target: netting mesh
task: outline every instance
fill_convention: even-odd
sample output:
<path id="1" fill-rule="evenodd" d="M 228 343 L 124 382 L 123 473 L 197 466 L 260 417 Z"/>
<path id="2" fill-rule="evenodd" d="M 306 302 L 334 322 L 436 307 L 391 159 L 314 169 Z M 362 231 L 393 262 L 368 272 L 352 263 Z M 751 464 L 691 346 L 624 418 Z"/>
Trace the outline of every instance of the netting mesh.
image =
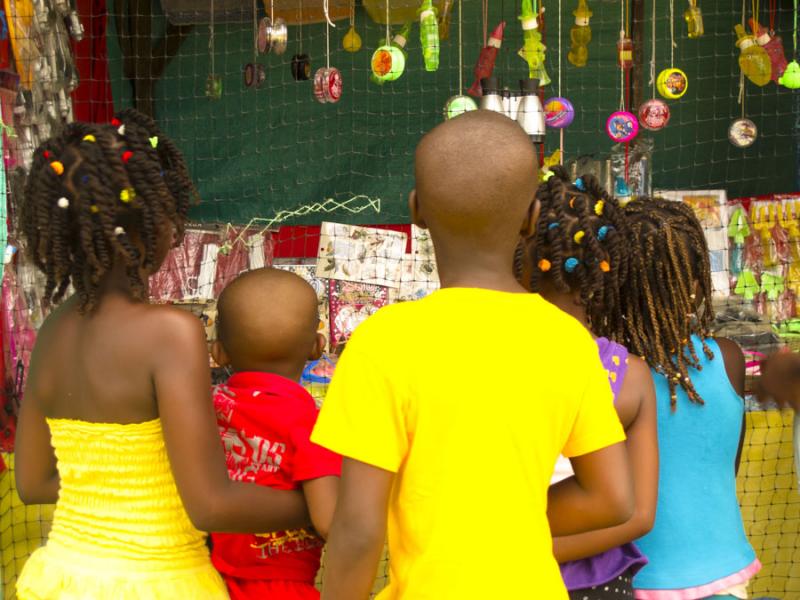
<path id="1" fill-rule="evenodd" d="M 178 303 L 202 317 L 212 338 L 216 313 L 213 298 L 241 270 L 271 264 L 303 274 L 317 287 L 329 356 L 308 368 L 303 382 L 321 402 L 341 342 L 358 322 L 386 303 L 416 298 L 436 287 L 435 265 L 425 236 L 408 226 L 406 197 L 413 184 L 413 150 L 421 135 L 442 120 L 445 103 L 473 84 L 473 68 L 486 36 L 501 20 L 507 23 L 494 73 L 503 85 L 515 90 L 529 69 L 517 52 L 523 43 L 519 0 L 441 0 L 434 3 L 450 15 L 448 36 L 441 41 L 439 70 L 425 71 L 414 0 L 390 0 L 392 37 L 411 19 L 405 71 L 398 80 L 379 85 L 371 81 L 370 56 L 386 33 L 381 0 L 330 0 L 328 9 L 337 27 L 325 27 L 322 0 L 258 0 L 254 20 L 251 0 L 76 0 L 5 0 L 8 36 L 0 35 L 0 93 L 3 120 L 15 128 L 4 136 L 10 230 L 2 302 L 6 411 L 3 415 L 6 472 L 0 475 L 0 547 L 5 598 L 14 598 L 14 581 L 28 554 L 45 539 L 53 509 L 21 506 L 12 484 L 14 419 L 36 330 L 43 318 L 41 281 L 19 251 L 16 222 L 21 182 L 33 148 L 70 118 L 107 122 L 114 111 L 130 105 L 152 114 L 185 154 L 203 200 L 191 213 L 195 223 L 182 247 L 173 252 L 151 287 L 154 300 Z M 591 169 L 619 195 L 671 189 L 676 200 L 692 202 L 707 229 L 719 298 L 721 332 L 738 340 L 749 353 L 754 375 L 759 354 L 799 340 L 800 245 L 797 154 L 800 95 L 772 82 L 762 88 L 741 80 L 734 25 L 756 12 L 758 20 L 782 38 L 787 57 L 792 59 L 793 13 L 789 0 L 758 3 L 700 0 L 706 32 L 698 39 L 687 38 L 684 2 L 668 0 L 590 0 L 592 37 L 586 67 L 576 67 L 567 59 L 578 0 L 542 0 L 541 29 L 547 50 L 545 68 L 551 80 L 540 95 L 568 97 L 575 106 L 575 120 L 565 130 L 549 129 L 539 157 L 550 163 L 557 149 L 576 174 Z M 764 568 L 751 587 L 754 596 L 800 598 L 800 505 L 791 447 L 792 415 L 749 405 L 747 438 L 739 480 L 740 501 L 748 533 Z M 671 119 L 661 132 L 642 131 L 630 145 L 614 145 L 605 132 L 607 116 L 623 107 L 633 112 L 654 95 L 650 54 L 655 51 L 654 74 L 673 66 L 685 71 L 689 88 L 681 98 L 668 101 Z M 323 104 L 315 100 L 312 80 L 295 81 L 293 57 L 308 55 L 311 78 L 319 67 L 338 67 L 343 81 L 341 101 Z M 289 21 L 286 53 L 253 54 L 260 22 L 268 14 Z M 744 116 L 758 127 L 757 141 L 745 149 L 729 142 L 730 123 Z M 621 78 L 616 59 L 620 28 L 627 29 L 633 43 L 632 70 Z M 263 65 L 264 81 L 258 88 L 245 86 L 246 65 Z M 363 47 L 355 53 L 342 48 L 352 17 Z M 375 589 L 386 582 L 384 561 Z M 350 225 L 378 225 L 382 229 L 358 230 Z M 72 6 L 84 30 L 80 38 Z"/>

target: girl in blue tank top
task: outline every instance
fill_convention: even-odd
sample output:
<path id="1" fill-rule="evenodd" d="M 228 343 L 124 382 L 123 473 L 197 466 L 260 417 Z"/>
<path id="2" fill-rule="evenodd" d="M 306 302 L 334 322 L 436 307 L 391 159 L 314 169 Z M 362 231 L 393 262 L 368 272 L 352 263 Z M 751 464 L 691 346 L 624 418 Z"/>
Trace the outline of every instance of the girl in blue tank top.
<path id="1" fill-rule="evenodd" d="M 651 529 L 655 513 L 658 469 L 655 394 L 647 363 L 636 357 L 630 357 L 626 348 L 610 339 L 621 332 L 622 316 L 618 299 L 620 289 L 625 283 L 629 253 L 622 210 L 593 177 L 587 176 L 571 184 L 565 172 L 557 168 L 551 178 L 539 188 L 537 195 L 541 207 L 535 235 L 518 257 L 517 271 L 523 284 L 574 317 L 595 334 L 608 337 L 597 337 L 598 356 L 608 374 L 617 412 L 625 429 L 634 482 L 636 504 L 633 517 L 621 526 L 554 539 L 554 555 L 561 564 L 562 577 L 572 600 L 632 599 L 632 578 L 647 561 L 632 541 Z M 560 457 L 552 483 L 573 475 L 570 461 Z"/>
<path id="2" fill-rule="evenodd" d="M 709 257 L 703 231 L 691 208 L 681 203 L 662 200 L 636 200 L 626 207 L 632 247 L 640 250 L 631 256 L 629 284 L 622 295 L 624 340 L 631 352 L 644 356 L 652 370 L 657 399 L 659 458 L 659 492 L 654 529 L 636 542 L 650 562 L 634 578 L 635 597 L 642 600 L 691 600 L 705 598 L 747 598 L 747 583 L 761 567 L 746 537 L 736 494 L 736 472 L 744 431 L 744 359 L 741 350 L 731 340 L 711 338 L 709 332 L 713 317 Z"/>

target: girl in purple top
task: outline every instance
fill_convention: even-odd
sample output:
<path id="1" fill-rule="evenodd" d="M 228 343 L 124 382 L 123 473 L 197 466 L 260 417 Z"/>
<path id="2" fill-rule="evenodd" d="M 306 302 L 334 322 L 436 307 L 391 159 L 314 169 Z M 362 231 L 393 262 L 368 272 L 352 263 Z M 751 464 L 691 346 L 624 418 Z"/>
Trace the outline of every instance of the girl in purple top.
<path id="1" fill-rule="evenodd" d="M 628 253 L 624 215 L 616 201 L 608 196 L 593 176 L 585 176 L 571 183 L 562 169 L 556 168 L 552 177 L 540 187 L 537 194 L 541 207 L 535 235 L 519 250 L 515 267 L 520 280 L 529 288 L 577 319 L 592 332 L 614 338 L 619 336 L 624 316 L 620 313 L 619 290 L 626 284 Z M 655 393 L 649 369 L 643 360 L 629 355 L 624 347 L 604 337 L 597 337 L 599 357 L 608 372 L 618 414 L 625 429 L 634 480 L 636 503 L 634 514 L 628 522 L 620 526 L 554 539 L 554 555 L 561 565 L 562 575 L 573 600 L 597 600 L 611 598 L 633 598 L 632 577 L 647 561 L 632 542 L 652 528 L 657 498 L 658 466 Z M 561 458 L 555 468 L 554 483 L 573 474 L 569 460 Z"/>

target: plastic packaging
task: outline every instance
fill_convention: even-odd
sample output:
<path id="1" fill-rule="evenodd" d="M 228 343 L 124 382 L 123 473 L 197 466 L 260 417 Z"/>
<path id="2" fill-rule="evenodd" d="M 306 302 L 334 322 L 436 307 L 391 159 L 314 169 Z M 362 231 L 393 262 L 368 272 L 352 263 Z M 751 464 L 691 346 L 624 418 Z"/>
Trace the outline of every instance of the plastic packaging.
<path id="1" fill-rule="evenodd" d="M 729 270 L 732 276 L 737 277 L 744 268 L 744 255 L 745 241 L 749 237 L 751 232 L 746 212 L 742 206 L 738 205 L 733 210 L 729 218 L 728 235 L 730 239 L 729 266 Z"/>
<path id="2" fill-rule="evenodd" d="M 620 31 L 620 36 L 617 42 L 617 59 L 619 67 L 625 70 L 631 69 L 633 65 L 633 43 L 631 39 L 625 35 L 624 29 Z"/>
<path id="3" fill-rule="evenodd" d="M 788 65 L 781 38 L 776 35 L 771 35 L 767 29 L 750 18 L 749 20 L 750 26 L 754 33 L 757 44 L 764 49 L 769 57 L 771 68 L 771 79 L 777 83 L 785 71 Z"/>
<path id="4" fill-rule="evenodd" d="M 592 38 L 592 33 L 590 23 L 590 19 L 593 13 L 589 8 L 585 0 L 579 0 L 578 7 L 573 13 L 575 17 L 575 21 L 573 26 L 570 31 L 571 46 L 567 57 L 570 63 L 577 67 L 583 67 L 587 64 L 588 58 L 588 45 Z"/>
<path id="5" fill-rule="evenodd" d="M 551 81 L 545 69 L 545 59 L 546 47 L 542 42 L 541 32 L 539 31 L 537 17 L 532 8 L 531 0 L 522 0 L 521 11 L 519 19 L 521 22 L 523 33 L 524 45 L 518 54 L 527 62 L 529 69 L 529 78 L 538 80 L 541 87 L 548 85 Z"/>
<path id="6" fill-rule="evenodd" d="M 437 10 L 432 4 L 432 0 L 423 0 L 419 10 L 420 28 L 420 38 L 424 62 L 426 71 L 433 72 L 438 70 L 439 64 L 439 55 L 440 43 Z"/>
<path id="7" fill-rule="evenodd" d="M 739 65 L 745 76 L 753 83 L 758 86 L 764 86 L 770 81 L 772 73 L 770 58 L 765 49 L 757 44 L 754 36 L 747 34 L 741 24 L 736 24 L 735 29 L 738 39 L 736 43 L 740 50 L 740 55 L 738 59 Z"/>
<path id="8" fill-rule="evenodd" d="M 498 52 L 502 44 L 504 31 L 506 25 L 505 21 L 501 21 L 490 35 L 486 46 L 482 48 L 474 70 L 475 80 L 467 92 L 471 95 L 477 97 L 482 96 L 481 80 L 490 77 L 493 72 Z"/>

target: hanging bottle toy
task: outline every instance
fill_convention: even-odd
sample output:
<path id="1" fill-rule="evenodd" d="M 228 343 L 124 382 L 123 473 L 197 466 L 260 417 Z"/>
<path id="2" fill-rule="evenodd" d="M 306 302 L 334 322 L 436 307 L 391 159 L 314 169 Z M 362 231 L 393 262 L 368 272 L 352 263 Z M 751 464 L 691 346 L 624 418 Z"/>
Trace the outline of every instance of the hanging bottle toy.
<path id="1" fill-rule="evenodd" d="M 771 65 L 771 80 L 777 83 L 786 69 L 788 64 L 784 52 L 782 40 L 778 35 L 771 35 L 768 29 L 751 18 L 749 20 L 751 28 L 754 33 L 757 44 L 764 49 L 769 57 Z"/>
<path id="2" fill-rule="evenodd" d="M 538 28 L 537 14 L 533 9 L 531 0 L 522 0 L 520 19 L 522 25 L 524 41 L 524 45 L 518 54 L 528 63 L 529 69 L 529 77 L 539 81 L 539 85 L 543 87 L 549 84 L 551 80 L 545 70 L 545 54 L 546 48 L 542 43 L 541 34 Z"/>
<path id="3" fill-rule="evenodd" d="M 734 27 L 738 39 L 736 43 L 740 50 L 740 55 L 738 61 L 741 69 L 745 76 L 754 84 L 760 87 L 765 85 L 770 81 L 771 75 L 771 68 L 770 59 L 765 49 L 758 45 L 755 39 L 752 35 L 748 35 L 740 23 Z"/>
<path id="4" fill-rule="evenodd" d="M 688 0 L 689 6 L 684 13 L 684 18 L 687 24 L 688 30 L 688 38 L 695 39 L 701 37 L 704 33 L 704 27 L 701 9 L 697 5 L 697 0 Z"/>
<path id="5" fill-rule="evenodd" d="M 482 48 L 474 70 L 475 76 L 475 80 L 467 92 L 471 95 L 477 97 L 481 96 L 481 80 L 490 77 L 493 72 L 498 52 L 502 44 L 504 31 L 506 25 L 505 21 L 501 21 L 490 35 L 486 46 Z"/>
<path id="6" fill-rule="evenodd" d="M 362 45 L 362 40 L 355 28 L 355 0 L 350 0 L 349 15 L 350 27 L 348 31 L 345 35 L 342 41 L 343 49 L 348 52 L 353 53 L 358 52 Z"/>
<path id="7" fill-rule="evenodd" d="M 390 46 L 398 49 L 407 63 L 408 54 L 405 49 L 412 26 L 412 22 L 407 22 L 399 32 L 393 36 Z M 388 79 L 378 77 L 371 70 L 370 81 L 378 85 L 383 85 Z M 378 43 L 379 47 L 384 46 L 388 43 L 384 37 Z"/>
<path id="8" fill-rule="evenodd" d="M 797 61 L 797 48 L 798 2 L 795 0 L 794 4 L 793 29 L 793 51 L 792 56 L 793 60 L 787 66 L 783 74 L 779 79 L 779 84 L 789 89 L 796 89 L 800 88 L 800 65 Z"/>
<path id="9" fill-rule="evenodd" d="M 418 12 L 420 21 L 420 39 L 423 53 L 423 57 L 426 71 L 431 72 L 437 71 L 439 66 L 439 50 L 440 44 L 437 11 L 433 5 L 431 0 L 423 0 Z"/>
<path id="10" fill-rule="evenodd" d="M 631 39 L 626 34 L 624 30 L 620 30 L 620 36 L 617 42 L 617 55 L 618 65 L 621 69 L 628 70 L 632 68 L 633 64 L 633 44 Z"/>
<path id="11" fill-rule="evenodd" d="M 579 0 L 578 7 L 573 13 L 575 17 L 575 22 L 570 31 L 571 46 L 567 57 L 570 63 L 577 67 L 584 67 L 588 59 L 588 45 L 591 41 L 592 35 L 590 24 L 590 19 L 593 14 L 587 5 L 586 0 Z"/>

